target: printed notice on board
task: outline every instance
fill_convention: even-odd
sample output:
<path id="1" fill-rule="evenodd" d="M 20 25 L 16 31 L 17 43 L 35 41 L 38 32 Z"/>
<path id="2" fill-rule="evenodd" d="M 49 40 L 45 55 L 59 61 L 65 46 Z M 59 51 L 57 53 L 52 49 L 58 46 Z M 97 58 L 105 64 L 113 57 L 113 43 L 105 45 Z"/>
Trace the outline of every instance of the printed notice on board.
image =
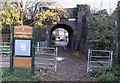
<path id="1" fill-rule="evenodd" d="M 30 49 L 31 45 L 31 40 L 24 40 L 16 39 L 15 42 L 15 56 L 30 56 L 30 55 L 31 47 Z"/>

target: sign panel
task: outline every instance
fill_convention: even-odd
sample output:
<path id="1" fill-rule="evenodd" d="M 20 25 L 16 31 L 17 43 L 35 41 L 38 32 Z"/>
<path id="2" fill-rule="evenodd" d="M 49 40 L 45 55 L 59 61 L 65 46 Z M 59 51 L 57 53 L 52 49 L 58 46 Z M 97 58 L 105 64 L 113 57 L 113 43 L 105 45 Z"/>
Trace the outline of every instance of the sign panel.
<path id="1" fill-rule="evenodd" d="M 30 52 L 31 50 L 31 40 L 24 40 L 16 39 L 15 42 L 15 56 L 31 56 Z"/>
<path id="2" fill-rule="evenodd" d="M 20 67 L 31 68 L 32 60 L 32 58 L 19 57 L 13 57 L 13 62 L 14 60 L 13 65 L 15 67 Z"/>
<path id="3" fill-rule="evenodd" d="M 24 25 L 25 26 L 15 26 L 11 27 L 11 51 L 10 56 L 11 54 L 10 59 L 10 70 L 13 71 L 13 67 L 21 67 L 32 68 L 32 70 L 31 70 L 34 75 L 34 66 L 35 62 L 34 58 L 35 48 L 33 47 L 35 42 L 34 35 L 35 31 L 34 28 Z"/>
<path id="4" fill-rule="evenodd" d="M 26 26 L 15 26 L 14 29 L 14 38 L 32 38 L 32 27 Z"/>

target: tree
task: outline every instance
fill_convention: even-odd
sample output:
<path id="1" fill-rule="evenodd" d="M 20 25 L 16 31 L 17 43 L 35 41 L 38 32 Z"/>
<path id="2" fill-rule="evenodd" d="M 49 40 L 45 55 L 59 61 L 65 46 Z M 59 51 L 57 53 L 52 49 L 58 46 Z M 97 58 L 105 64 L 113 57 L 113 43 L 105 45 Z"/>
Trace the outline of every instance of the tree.
<path id="1" fill-rule="evenodd" d="M 62 18 L 67 18 L 67 14 L 64 10 L 63 8 L 57 7 L 59 6 L 55 3 L 51 2 L 26 2 L 27 3 L 20 1 L 22 2 L 3 2 L 2 5 L 2 10 L 0 11 L 2 16 L 1 24 L 4 25 L 12 25 L 10 24 L 19 25 L 23 25 L 26 21 L 27 20 L 33 20 L 30 24 L 30 25 L 34 25 L 36 27 L 46 28 L 48 26 L 46 25 L 52 24 L 56 24 L 61 21 L 59 20 Z"/>
<path id="2" fill-rule="evenodd" d="M 36 27 L 40 28 L 44 28 L 42 29 L 38 29 L 39 31 L 35 32 L 38 34 L 35 36 L 39 36 L 42 32 L 45 36 L 45 34 L 44 34 L 47 29 L 45 29 L 49 26 L 48 25 L 56 24 L 60 22 L 61 18 L 62 18 L 66 19 L 68 15 L 63 8 L 62 8 L 57 4 L 59 3 L 53 2 L 38 2 L 32 1 L 34 2 L 29 1 L 25 2 L 22 0 L 19 2 L 3 1 L 4 2 L 0 3 L 1 9 L 0 13 L 2 18 L 1 17 L 0 24 L 1 27 L 3 24 L 4 28 L 7 24 L 7 26 L 11 26 L 12 24 L 17 25 L 27 25 Z M 43 40 L 46 38 L 40 38 Z M 11 29 L 6 30 L 8 31 Z M 0 27 L 0 28 L 1 30 L 2 28 Z"/>
<path id="3" fill-rule="evenodd" d="M 2 17 L 1 20 L 1 24 L 5 26 L 5 25 L 9 25 L 13 24 L 17 25 L 22 24 L 22 21 L 20 21 L 20 15 L 16 8 L 12 5 L 11 4 L 13 3 L 9 2 L 2 2 L 2 10 L 0 12 Z"/>
<path id="4" fill-rule="evenodd" d="M 111 18 L 107 12 L 106 10 L 102 10 L 100 11 L 94 15 L 93 14 L 91 19 L 93 19 L 92 23 L 91 21 L 90 34 L 88 38 L 89 42 L 91 42 L 93 44 L 93 48 L 99 50 L 97 49 L 104 50 L 113 50 L 114 46 L 113 44 L 114 42 L 114 34 L 115 30 L 114 25 L 112 22 L 113 22 Z"/>
<path id="5" fill-rule="evenodd" d="M 60 22 L 61 17 L 63 18 L 68 18 L 67 17 L 67 13 L 65 13 L 63 9 L 57 8 L 53 9 L 50 9 L 44 10 L 39 13 L 35 16 L 35 20 L 34 18 L 35 24 L 34 25 L 38 27 L 48 28 L 47 27 L 47 25 L 54 24 L 56 24 Z M 62 13 L 63 14 L 65 15 L 62 17 Z"/>

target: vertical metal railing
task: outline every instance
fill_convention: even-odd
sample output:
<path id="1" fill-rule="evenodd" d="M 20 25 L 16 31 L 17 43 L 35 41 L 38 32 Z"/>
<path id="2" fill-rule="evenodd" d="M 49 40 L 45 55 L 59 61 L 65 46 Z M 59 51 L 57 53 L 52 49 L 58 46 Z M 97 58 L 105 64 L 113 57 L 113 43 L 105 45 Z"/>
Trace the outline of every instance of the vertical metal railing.
<path id="1" fill-rule="evenodd" d="M 89 48 L 88 51 L 88 59 L 87 68 L 87 72 L 89 72 L 90 68 L 90 56 L 91 52 Z"/>
<path id="2" fill-rule="evenodd" d="M 87 73 L 93 69 L 93 68 L 100 67 L 102 64 L 104 67 L 105 63 L 107 67 L 111 69 L 112 65 L 112 63 L 113 51 L 101 50 L 94 50 L 88 49 L 88 58 L 87 69 Z M 93 55 L 94 52 L 95 52 L 99 53 L 97 52 L 104 53 L 109 53 L 109 54 L 104 56 L 100 55 Z M 94 62 L 94 66 L 93 64 Z M 94 58 L 94 59 L 93 60 L 93 58 Z M 99 64 L 101 65 L 98 65 Z"/>
<path id="3" fill-rule="evenodd" d="M 58 48 L 56 47 L 57 48 L 51 47 L 41 47 L 40 43 L 37 43 L 37 46 L 34 48 L 36 49 L 35 54 L 35 64 L 38 69 L 38 67 L 43 68 L 52 68 L 53 70 L 53 67 L 56 72 L 57 68 L 57 58 Z"/>
<path id="4" fill-rule="evenodd" d="M 49 68 L 54 68 L 56 72 L 57 68 L 57 58 L 58 48 L 56 47 L 57 48 L 49 47 L 41 47 L 40 42 L 38 43 L 37 44 L 35 48 L 35 56 L 38 55 L 39 57 L 35 57 L 35 62 L 36 61 L 38 60 L 37 64 L 36 62 L 35 65 L 40 64 L 46 65 L 50 63 L 40 63 L 39 61 L 45 60 L 43 61 L 49 61 L 53 62 L 53 65 L 50 67 L 46 67 Z M 10 42 L 0 42 L 0 54 L 5 54 L 3 55 L 7 54 L 10 54 Z M 47 52 L 44 53 L 43 51 L 45 50 L 49 51 L 53 51 L 51 53 Z M 43 58 L 40 56 L 45 56 L 47 57 Z M 51 57 L 53 58 L 49 58 L 49 56 Z M 48 66 L 50 66 L 49 64 Z"/>
<path id="5" fill-rule="evenodd" d="M 55 58 L 54 56 L 55 64 L 55 71 L 57 71 L 57 60 L 58 48 L 56 46 L 55 53 Z"/>
<path id="6" fill-rule="evenodd" d="M 37 47 L 47 47 L 47 41 L 39 41 L 41 42 L 37 42 Z"/>

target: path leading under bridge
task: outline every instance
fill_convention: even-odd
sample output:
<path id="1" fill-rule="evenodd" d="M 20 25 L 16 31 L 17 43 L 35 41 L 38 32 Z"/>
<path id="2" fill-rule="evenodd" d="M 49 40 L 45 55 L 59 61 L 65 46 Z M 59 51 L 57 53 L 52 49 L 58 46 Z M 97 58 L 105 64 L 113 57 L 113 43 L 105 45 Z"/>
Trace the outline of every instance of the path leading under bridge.
<path id="1" fill-rule="evenodd" d="M 58 51 L 58 55 L 59 59 L 58 62 L 57 71 L 55 71 L 51 69 L 46 69 L 48 70 L 42 69 L 36 69 L 38 70 L 41 77 L 40 79 L 43 81 L 92 81 L 96 79 L 92 77 L 90 77 L 90 76 L 87 72 L 86 70 L 87 66 L 86 68 L 87 64 L 87 59 L 86 55 L 84 55 L 76 51 L 72 51 L 64 50 L 64 48 L 63 47 L 59 47 L 57 48 L 61 50 Z M 9 63 L 10 65 L 9 61 L 10 61 L 8 56 L 4 56 L 3 58 L 2 56 L 2 59 L 0 57 L 0 62 L 3 61 L 2 62 L 2 66 L 5 67 L 9 67 Z M 1 66 L 1 62 L 0 64 L 0 68 Z"/>

